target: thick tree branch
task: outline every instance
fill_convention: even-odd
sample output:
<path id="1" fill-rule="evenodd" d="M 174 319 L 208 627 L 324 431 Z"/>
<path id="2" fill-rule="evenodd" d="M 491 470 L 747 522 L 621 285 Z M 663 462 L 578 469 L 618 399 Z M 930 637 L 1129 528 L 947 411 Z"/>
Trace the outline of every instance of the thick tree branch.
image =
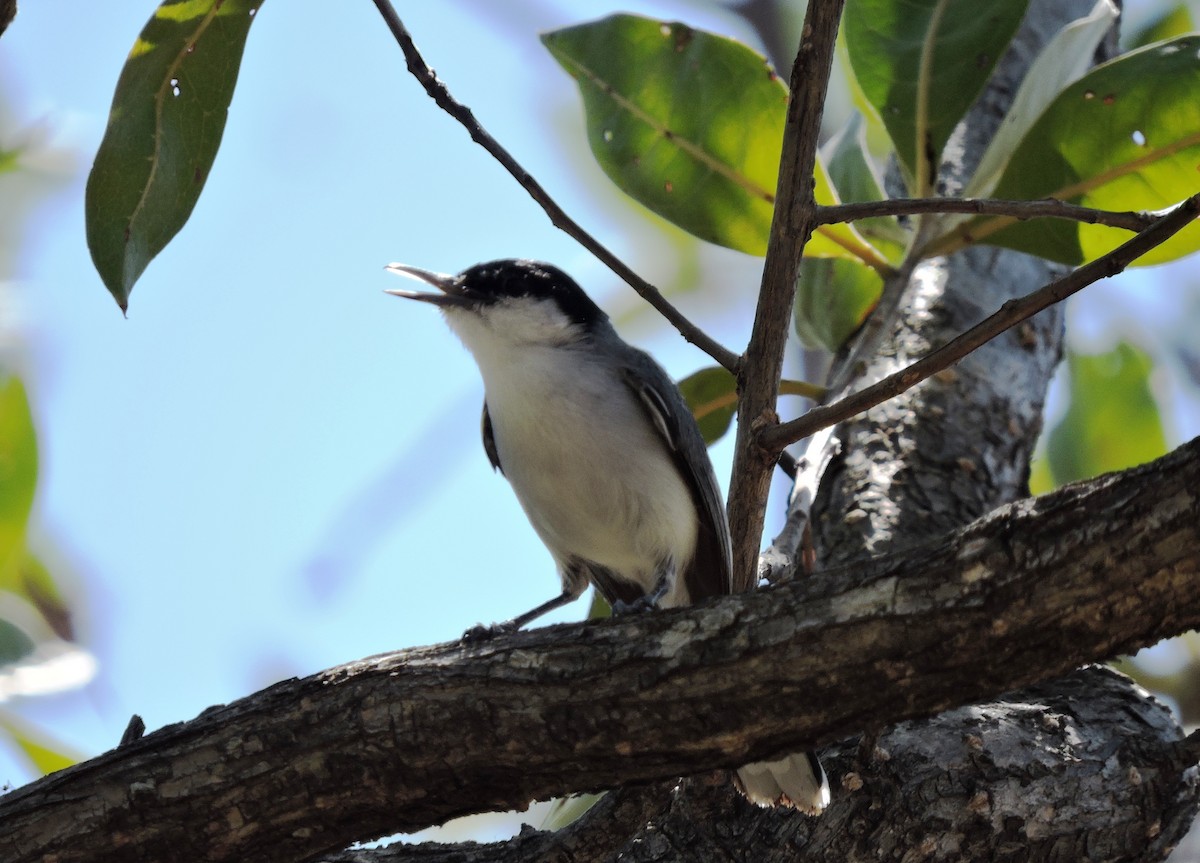
<path id="1" fill-rule="evenodd" d="M 939 214 L 1002 215 L 1024 220 L 1035 218 L 1058 218 L 1090 224 L 1099 224 L 1139 232 L 1153 225 L 1163 214 L 1140 211 L 1107 211 L 1067 203 L 1051 198 L 1029 201 L 968 198 L 934 197 L 930 198 L 900 198 L 877 201 L 818 206 L 816 219 L 818 224 L 849 222 L 880 216 Z"/>
<path id="2" fill-rule="evenodd" d="M 1161 244 L 1187 226 L 1200 214 L 1200 195 L 1196 195 L 1183 202 L 1152 225 L 1111 252 L 1073 271 L 1067 275 L 1019 299 L 1007 301 L 999 310 L 948 343 L 902 369 L 832 404 L 814 408 L 796 420 L 763 429 L 759 437 L 759 445 L 769 452 L 776 451 L 817 431 L 852 417 L 905 391 L 961 359 L 992 339 L 1050 306 L 1063 300 L 1093 283 L 1121 272 L 1135 260 Z"/>
<path id="3" fill-rule="evenodd" d="M 482 126 L 469 108 L 456 100 L 425 62 L 389 0 L 373 0 L 405 56 L 408 69 L 438 106 L 461 124 L 473 140 L 481 146 L 507 170 L 546 213 L 552 224 L 576 240 L 629 285 L 677 329 L 684 339 L 694 344 L 726 369 L 736 372 L 738 356 L 722 346 L 692 323 L 653 286 L 642 278 L 567 214 L 532 175 L 494 138 Z"/>
<path id="4" fill-rule="evenodd" d="M 0 799 L 0 858 L 9 863 L 32 861 L 293 861 L 386 833 L 412 830 L 469 812 L 522 807 L 534 799 L 727 767 L 978 700 L 1200 626 L 1200 450 L 1200 439 L 1150 465 L 1009 505 L 936 542 L 768 590 L 723 599 L 705 607 L 525 632 L 480 646 L 443 646 L 386 655 L 287 682 L 33 783 Z"/>
<path id="5" fill-rule="evenodd" d="M 790 75 L 790 98 L 785 125 L 775 206 L 752 334 L 740 368 L 737 437 L 728 504 L 733 547 L 734 591 L 753 589 L 756 583 L 756 565 L 773 467 L 782 447 L 770 453 L 757 440 L 760 429 L 777 423 L 776 405 L 795 292 L 795 282 L 803 250 L 816 226 L 814 188 L 815 159 L 837 32 L 844 0 L 829 0 L 808 4 L 798 53 Z"/>
<path id="6" fill-rule="evenodd" d="M 1000 701 L 948 711 L 928 720 L 900 723 L 867 745 L 852 738 L 822 750 L 821 757 L 835 784 L 834 803 L 821 818 L 802 818 L 783 810 L 760 809 L 745 803 L 719 772 L 677 783 L 613 792 L 571 827 L 553 834 L 527 829 L 506 843 L 390 846 L 323 857 L 319 863 L 584 863 L 619 859 L 625 863 L 660 863 L 665 859 L 757 862 L 773 858 L 818 863 L 877 862 L 891 849 L 918 849 L 923 861 L 1026 861 L 1030 860 L 1125 861 L 1161 858 L 1178 840 L 1196 805 L 1197 753 L 1165 705 L 1146 697 L 1133 682 L 1108 668 L 1092 665 L 1051 682 L 1008 694 Z"/>

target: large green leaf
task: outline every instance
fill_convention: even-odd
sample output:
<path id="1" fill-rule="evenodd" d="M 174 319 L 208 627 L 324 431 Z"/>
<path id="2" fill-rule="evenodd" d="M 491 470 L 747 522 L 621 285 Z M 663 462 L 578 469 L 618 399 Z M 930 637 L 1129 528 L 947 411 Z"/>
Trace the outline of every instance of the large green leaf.
<path id="1" fill-rule="evenodd" d="M 122 309 L 126 309 L 131 288 L 149 263 L 185 223 L 197 201 L 219 146 L 248 30 L 263 0 L 166 0 L 143 29 L 130 54 L 118 80 L 107 128 L 87 183 L 86 200 L 87 240 L 97 271 Z"/>
<path id="2" fill-rule="evenodd" d="M 542 41 L 562 67 L 578 81 L 586 113 L 589 142 L 600 166 L 619 188 L 651 210 L 702 239 L 755 255 L 764 255 L 769 237 L 789 91 L 762 57 L 740 43 L 679 24 L 620 14 L 542 35 Z M 804 251 L 809 255 L 853 257 L 885 269 L 886 261 L 848 225 L 822 227 Z M 833 204 L 830 186 L 818 166 L 817 200 Z"/>
<path id="3" fill-rule="evenodd" d="M 1050 471 L 1056 486 L 1141 464 L 1165 454 L 1167 446 L 1158 408 L 1148 384 L 1153 362 L 1146 354 L 1125 342 L 1109 352 L 1097 355 L 1069 354 L 1067 364 L 1069 375 L 1069 405 L 1067 413 L 1048 435 L 1047 455 Z"/>
<path id="4" fill-rule="evenodd" d="M 1156 210 L 1172 206 L 1200 189 L 1200 38 L 1195 35 L 1149 46 L 1099 66 L 1067 88 L 1040 117 L 1012 157 L 994 192 L 998 198 L 1035 199 L 1050 197 L 1107 210 Z M 959 229 L 959 235 L 1025 251 L 1068 264 L 1077 264 L 1104 254 L 1129 238 L 1128 231 L 1061 220 L 1032 220 L 1015 224 L 1012 219 L 980 218 Z M 1137 261 L 1143 265 L 1170 260 L 1200 249 L 1200 226 L 1192 225 Z"/>
<path id="5" fill-rule="evenodd" d="M 862 323 L 882 293 L 883 281 L 878 273 L 853 261 L 841 259 L 805 259 L 801 263 L 797 281 L 794 320 L 797 337 L 808 347 L 837 351 L 845 341 Z"/>
<path id="6" fill-rule="evenodd" d="M 847 50 L 857 82 L 887 127 L 915 195 L 928 195 L 943 147 L 954 128 L 977 97 L 1019 25 L 1029 0 L 888 0 L 847 0 L 843 19 Z"/>
<path id="7" fill-rule="evenodd" d="M 1110 0 L 1097 0 L 1089 14 L 1067 24 L 1043 49 L 1025 75 L 1011 105 L 963 192 L 963 197 L 985 197 L 990 195 L 1014 151 L 1036 121 L 1063 89 L 1086 73 L 1091 66 L 1098 46 L 1117 21 L 1120 13 Z"/>
<path id="8" fill-rule="evenodd" d="M 16 376 L 10 376 L 0 381 L 0 572 L 15 565 L 18 555 L 23 551 L 26 526 L 33 502 L 37 476 L 37 442 L 30 408 L 23 384 Z"/>

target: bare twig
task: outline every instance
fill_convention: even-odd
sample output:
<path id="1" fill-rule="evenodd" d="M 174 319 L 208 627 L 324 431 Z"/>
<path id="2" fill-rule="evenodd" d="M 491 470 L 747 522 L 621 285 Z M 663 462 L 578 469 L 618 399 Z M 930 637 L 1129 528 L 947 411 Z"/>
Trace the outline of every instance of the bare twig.
<path id="1" fill-rule="evenodd" d="M 469 108 L 456 100 L 425 62 L 389 0 L 373 0 L 405 56 L 408 69 L 438 106 L 463 125 L 472 138 L 500 163 L 544 210 L 554 226 L 571 236 L 626 282 L 673 325 L 686 340 L 694 344 L 723 367 L 736 373 L 739 357 L 718 343 L 685 317 L 652 285 L 642 278 L 569 216 L 519 162 L 482 127 Z"/>
<path id="2" fill-rule="evenodd" d="M 949 213 L 1008 216 L 1021 220 L 1048 217 L 1121 228 L 1134 232 L 1145 230 L 1155 222 L 1161 214 L 1141 211 L 1107 211 L 1067 203 L 1051 198 L 1029 201 L 934 197 L 930 198 L 905 198 L 818 207 L 816 219 L 819 224 L 850 222 L 873 217 L 935 213 Z"/>
<path id="3" fill-rule="evenodd" d="M 1160 245 L 1189 224 L 1200 214 L 1200 194 L 1189 198 L 1118 248 L 1032 293 L 1006 303 L 996 312 L 945 345 L 897 372 L 832 404 L 815 408 L 796 420 L 765 429 L 759 435 L 759 445 L 770 452 L 774 452 L 819 430 L 854 416 L 903 392 L 969 354 L 980 346 L 1022 321 L 1097 281 L 1118 274 L 1138 258 Z"/>
<path id="4" fill-rule="evenodd" d="M 814 190 L 815 157 L 838 25 L 845 0 L 808 3 L 800 44 L 789 82 L 791 95 L 786 119 L 775 208 L 754 324 L 739 380 L 739 422 L 728 509 L 734 550 L 733 570 L 735 590 L 751 590 L 757 582 L 757 559 L 772 469 L 781 448 L 763 451 L 757 439 L 760 428 L 778 423 L 775 408 L 781 378 L 784 346 L 787 340 L 797 272 L 803 249 L 816 225 Z"/>

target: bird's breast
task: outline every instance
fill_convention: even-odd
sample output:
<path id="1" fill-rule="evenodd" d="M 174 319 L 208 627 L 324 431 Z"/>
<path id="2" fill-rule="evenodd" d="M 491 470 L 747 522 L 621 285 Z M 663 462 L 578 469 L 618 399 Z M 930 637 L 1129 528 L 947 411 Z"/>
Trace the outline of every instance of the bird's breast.
<path id="1" fill-rule="evenodd" d="M 640 583 L 647 592 L 653 588 L 659 567 L 669 558 L 680 568 L 690 560 L 696 542 L 697 520 L 694 503 L 666 444 L 645 413 L 645 409 L 616 372 L 578 358 L 525 351 L 526 356 L 485 372 L 486 395 L 500 464 L 535 529 L 560 563 L 574 556 L 603 565 L 624 580 Z"/>

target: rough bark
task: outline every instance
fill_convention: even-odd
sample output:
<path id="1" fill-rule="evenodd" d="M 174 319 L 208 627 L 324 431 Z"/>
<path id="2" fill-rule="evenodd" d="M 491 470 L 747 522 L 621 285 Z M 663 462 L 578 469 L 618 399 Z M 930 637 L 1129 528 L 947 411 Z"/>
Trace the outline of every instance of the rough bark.
<path id="1" fill-rule="evenodd" d="M 663 860 L 758 861 L 786 854 L 808 861 L 958 860 L 1114 861 L 1164 857 L 1179 837 L 1163 828 L 1184 822 L 1194 806 L 1199 741 L 1181 738 L 1170 712 L 1116 672 L 1093 665 L 1047 685 L 1029 687 L 995 704 L 951 710 L 933 719 L 898 724 L 865 749 L 847 741 L 821 753 L 832 775 L 841 778 L 837 804 L 819 819 L 796 818 L 782 811 L 756 809 L 730 790 L 720 775 L 690 779 L 676 785 L 616 791 L 572 827 L 557 833 L 527 831 L 507 843 L 403 846 L 322 857 L 322 863 L 498 863 L 533 860 L 572 863 L 618 859 L 632 863 Z M 1168 814 L 1162 823 L 1147 816 L 1150 812 Z M 627 824 L 646 825 L 631 837 Z"/>
<path id="2" fill-rule="evenodd" d="M 977 701 L 1200 625 L 1200 439 L 1151 465 L 1010 505 L 939 541 L 754 594 L 728 597 L 704 607 L 519 633 L 482 646 L 444 646 L 385 655 L 277 686 L 33 783 L 0 799 L 0 859 L 7 861 L 300 860 L 389 832 L 410 831 L 467 812 L 523 807 L 532 799 L 666 778 L 739 764 Z M 710 818 L 692 828 L 716 836 L 741 829 Z M 1062 770 L 1069 774 L 1074 756 L 1064 753 Z"/>

